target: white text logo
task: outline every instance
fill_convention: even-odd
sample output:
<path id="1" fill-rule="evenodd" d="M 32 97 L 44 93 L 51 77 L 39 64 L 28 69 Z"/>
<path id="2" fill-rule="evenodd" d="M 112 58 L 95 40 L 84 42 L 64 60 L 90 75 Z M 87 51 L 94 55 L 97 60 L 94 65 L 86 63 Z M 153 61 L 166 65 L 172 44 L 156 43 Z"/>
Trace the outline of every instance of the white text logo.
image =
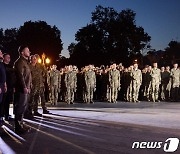
<path id="1" fill-rule="evenodd" d="M 133 142 L 132 147 L 134 149 L 159 149 L 163 147 L 163 150 L 166 152 L 175 152 L 178 148 L 179 143 L 179 139 L 177 138 L 169 138 L 164 142 L 151 142 L 147 141 L 139 142 L 135 141 L 137 142 Z"/>

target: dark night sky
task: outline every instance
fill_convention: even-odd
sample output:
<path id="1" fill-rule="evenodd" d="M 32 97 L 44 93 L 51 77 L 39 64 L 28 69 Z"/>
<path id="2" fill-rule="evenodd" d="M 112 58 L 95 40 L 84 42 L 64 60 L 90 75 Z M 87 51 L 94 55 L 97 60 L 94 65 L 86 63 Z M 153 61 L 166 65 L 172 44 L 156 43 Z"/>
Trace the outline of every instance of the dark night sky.
<path id="1" fill-rule="evenodd" d="M 0 8 L 0 28 L 6 29 L 7 28 L 17 28 L 21 25 L 26 21 L 32 20 L 33 21 L 42 20 L 46 21 L 49 25 L 55 25 L 61 30 L 62 34 L 63 47 L 64 49 L 62 53 L 63 55 L 68 56 L 67 48 L 70 43 L 74 42 L 75 34 L 81 27 L 86 26 L 86 24 L 90 22 L 91 14 L 94 10 L 97 5 L 101 5 L 104 7 L 113 7 L 115 10 L 120 11 L 124 9 L 129 8 L 136 12 L 136 22 L 138 26 L 142 26 L 145 30 L 152 38 L 151 42 L 152 48 L 158 49 L 164 49 L 172 39 L 175 40 L 180 41 L 180 0 L 28 0 L 6 0 L 1 1 Z"/>

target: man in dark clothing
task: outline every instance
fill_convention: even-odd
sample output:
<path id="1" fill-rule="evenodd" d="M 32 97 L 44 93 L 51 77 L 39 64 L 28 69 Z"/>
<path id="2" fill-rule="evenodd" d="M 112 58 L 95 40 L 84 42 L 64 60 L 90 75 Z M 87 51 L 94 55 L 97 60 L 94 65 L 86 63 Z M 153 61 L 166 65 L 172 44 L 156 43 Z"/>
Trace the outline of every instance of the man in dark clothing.
<path id="1" fill-rule="evenodd" d="M 3 109 L 4 109 L 2 101 L 3 97 L 3 94 L 7 91 L 6 80 L 6 74 L 5 70 L 4 65 L 2 62 L 3 58 L 3 55 L 0 49 L 0 124 L 4 123 L 3 122 Z"/>
<path id="2" fill-rule="evenodd" d="M 11 59 L 10 55 L 6 53 L 4 54 L 3 55 L 4 60 L 3 58 L 3 60 L 6 72 L 6 77 L 7 91 L 8 92 L 4 93 L 3 98 L 4 114 L 6 122 L 7 121 L 11 120 L 11 118 L 9 114 L 9 106 L 12 101 L 13 103 L 13 92 L 15 77 L 14 71 L 13 67 L 9 64 Z"/>
<path id="3" fill-rule="evenodd" d="M 23 125 L 23 118 L 29 99 L 32 81 L 31 72 L 28 61 L 30 54 L 29 48 L 26 46 L 20 46 L 19 49 L 19 54 L 20 56 L 16 61 L 14 65 L 16 78 L 15 88 L 14 103 L 15 122 L 15 132 L 19 134 L 25 133 L 28 129 Z"/>

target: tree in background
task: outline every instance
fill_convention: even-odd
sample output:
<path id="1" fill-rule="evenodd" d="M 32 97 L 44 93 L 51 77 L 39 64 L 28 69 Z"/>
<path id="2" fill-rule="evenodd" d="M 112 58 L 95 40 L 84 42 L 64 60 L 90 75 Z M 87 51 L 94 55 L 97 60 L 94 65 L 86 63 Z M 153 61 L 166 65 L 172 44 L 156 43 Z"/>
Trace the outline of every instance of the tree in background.
<path id="1" fill-rule="evenodd" d="M 44 21 L 39 21 L 31 22 L 33 21 L 29 21 L 24 23 L 24 25 L 17 29 L 15 28 L 3 30 L 4 29 L 0 29 L 0 47 L 3 51 L 4 52 L 8 53 L 12 56 L 11 57 L 13 63 L 18 57 L 18 47 L 23 44 L 28 45 L 33 55 L 34 54 L 38 53 L 36 54 L 42 55 L 43 52 L 55 63 L 61 53 L 63 47 L 61 39 L 61 33 L 59 29 L 55 26 L 51 26 L 49 25 Z"/>
<path id="2" fill-rule="evenodd" d="M 175 62 L 179 62 L 180 64 L 180 42 L 176 41 L 170 41 L 167 48 L 165 48 L 165 52 L 164 57 L 165 61 L 169 64 L 173 64 Z"/>
<path id="3" fill-rule="evenodd" d="M 19 28 L 18 37 L 18 42 L 21 44 L 25 44 L 29 46 L 32 52 L 32 53 L 36 53 L 40 55 L 44 52 L 47 55 L 54 61 L 56 61 L 56 57 L 59 57 L 60 52 L 61 53 L 63 46 L 62 48 L 61 34 L 60 30 L 55 26 L 53 26 L 53 27 L 49 25 L 44 21 L 35 21 L 37 22 L 27 21 L 29 22 L 25 22 L 24 25 Z"/>
<path id="4" fill-rule="evenodd" d="M 70 56 L 70 61 L 80 66 L 91 63 L 98 65 L 103 64 L 108 64 L 112 62 L 118 63 L 122 62 L 125 64 L 129 65 L 133 58 L 141 56 L 141 51 L 146 48 L 151 47 L 149 46 L 150 36 L 146 33 L 142 27 L 136 26 L 135 19 L 135 12 L 129 9 L 118 12 L 112 8 L 108 7 L 109 8 L 104 8 L 101 6 L 97 6 L 95 10 L 92 14 L 90 24 L 82 28 L 76 33 L 75 38 L 77 42 L 76 44 L 71 44 L 69 48 Z"/>
<path id="5" fill-rule="evenodd" d="M 19 46 L 19 44 L 17 40 L 18 33 L 18 29 L 14 28 L 10 29 L 6 29 L 4 32 L 2 28 L 0 31 L 0 45 L 4 53 L 7 53 L 11 55 L 11 62 L 14 62 L 18 57 L 17 50 Z"/>

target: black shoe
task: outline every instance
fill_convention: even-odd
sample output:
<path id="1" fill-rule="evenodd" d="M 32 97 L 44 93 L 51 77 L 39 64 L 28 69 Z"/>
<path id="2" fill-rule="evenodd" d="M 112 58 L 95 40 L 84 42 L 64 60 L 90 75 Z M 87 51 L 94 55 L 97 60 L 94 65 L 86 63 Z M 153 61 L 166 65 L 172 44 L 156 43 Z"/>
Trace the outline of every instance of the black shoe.
<path id="1" fill-rule="evenodd" d="M 43 115 L 37 112 L 34 112 L 34 116 L 40 116 L 41 117 Z"/>
<path id="2" fill-rule="evenodd" d="M 27 129 L 19 128 L 15 128 L 15 132 L 16 134 L 21 135 L 27 133 L 29 131 Z"/>
<path id="3" fill-rule="evenodd" d="M 47 110 L 43 110 L 43 114 L 48 114 L 51 113 Z"/>
<path id="4" fill-rule="evenodd" d="M 24 115 L 25 120 L 26 119 L 33 120 L 34 118 L 34 116 L 32 115 Z"/>
<path id="5" fill-rule="evenodd" d="M 23 129 L 27 132 L 28 132 L 32 129 L 30 127 L 24 124 L 23 125 Z"/>
<path id="6" fill-rule="evenodd" d="M 2 126 L 5 122 L 1 117 L 0 122 L 0 126 Z"/>
<path id="7" fill-rule="evenodd" d="M 13 121 L 14 119 L 10 116 L 6 117 L 5 116 L 5 121 Z"/>

